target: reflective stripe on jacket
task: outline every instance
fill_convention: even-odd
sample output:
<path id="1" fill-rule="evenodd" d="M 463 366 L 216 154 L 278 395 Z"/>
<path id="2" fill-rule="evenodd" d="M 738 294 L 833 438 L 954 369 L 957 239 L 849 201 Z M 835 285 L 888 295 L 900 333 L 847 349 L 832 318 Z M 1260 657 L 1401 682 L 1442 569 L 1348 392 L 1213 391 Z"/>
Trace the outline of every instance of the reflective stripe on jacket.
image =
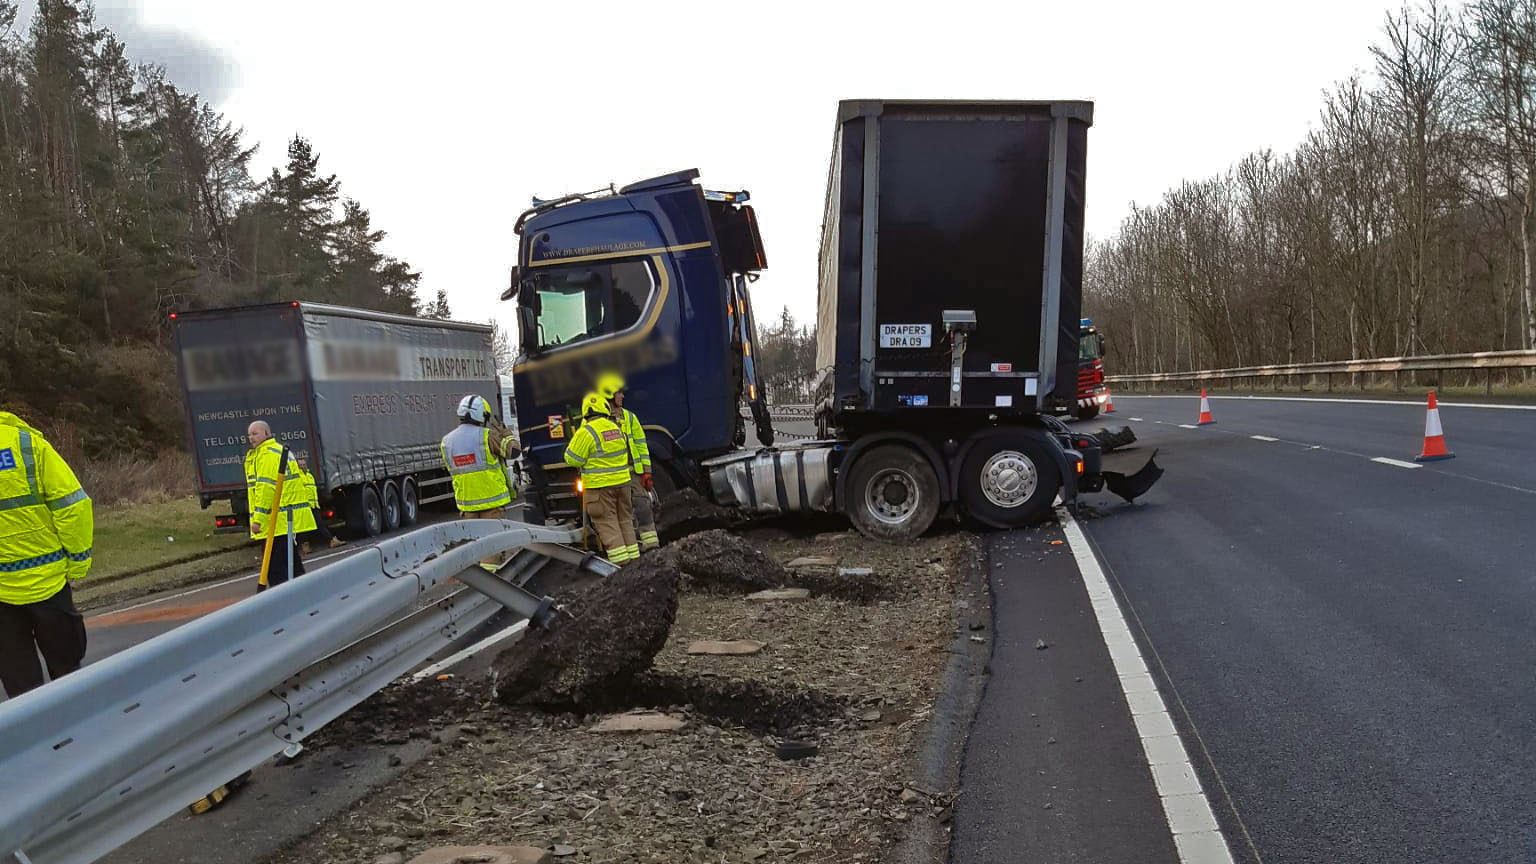
<path id="1" fill-rule="evenodd" d="M 628 441 L 631 460 L 636 474 L 651 473 L 651 462 L 649 450 L 644 430 L 638 418 L 629 409 L 620 409 L 622 413 L 620 426 Z"/>
<path id="2" fill-rule="evenodd" d="M 250 506 L 250 536 L 255 539 L 265 539 L 268 522 L 272 514 L 279 470 L 285 448 L 272 438 L 247 452 L 245 462 L 248 502 Z M 304 483 L 296 459 L 290 451 L 284 476 L 281 500 L 277 502 L 279 511 L 274 531 L 277 536 L 288 535 L 291 520 L 294 535 L 315 530 L 316 526 L 309 503 L 309 492 Z"/>
<path id="3" fill-rule="evenodd" d="M 513 493 L 508 484 L 502 454 L 497 453 L 492 445 L 490 429 L 472 424 L 461 424 L 441 440 L 440 450 L 444 464 L 451 476 L 457 507 L 464 512 L 476 512 L 506 506 L 512 501 Z"/>
<path id="4" fill-rule="evenodd" d="M 93 505 L 68 465 L 41 435 L 14 415 L 0 411 L 0 602 L 15 605 L 42 602 L 64 588 L 67 579 L 80 579 L 90 570 L 93 533 Z"/>
<path id="5" fill-rule="evenodd" d="M 605 416 L 591 415 L 572 437 L 564 454 L 565 462 L 580 469 L 585 488 L 596 489 L 628 483 L 630 476 L 630 455 L 628 442 L 623 432 L 613 420 Z"/>

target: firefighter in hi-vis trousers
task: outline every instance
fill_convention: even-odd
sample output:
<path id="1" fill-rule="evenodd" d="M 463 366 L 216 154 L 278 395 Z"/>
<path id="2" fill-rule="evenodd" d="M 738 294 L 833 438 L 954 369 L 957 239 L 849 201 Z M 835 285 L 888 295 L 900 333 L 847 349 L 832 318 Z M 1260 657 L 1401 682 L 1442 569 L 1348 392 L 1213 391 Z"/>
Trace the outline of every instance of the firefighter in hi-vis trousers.
<path id="1" fill-rule="evenodd" d="M 479 395 L 469 394 L 462 399 L 457 409 L 460 425 L 442 439 L 440 449 L 444 465 L 450 474 L 457 506 L 464 519 L 502 519 L 515 494 L 508 482 L 505 464 L 519 448 L 518 441 L 495 419 L 490 403 Z M 495 572 L 502 562 L 499 557 L 480 561 L 482 568 Z"/>
<path id="2" fill-rule="evenodd" d="M 650 495 L 652 487 L 652 463 L 643 427 L 635 414 L 624 407 L 625 383 L 618 374 L 606 374 L 599 379 L 598 393 L 609 400 L 613 409 L 613 418 L 628 439 L 633 474 L 629 482 L 636 530 L 641 551 L 648 551 L 659 547 L 659 537 L 656 529 Z"/>
<path id="3" fill-rule="evenodd" d="M 600 394 L 592 391 L 582 402 L 583 424 L 572 436 L 564 454 L 567 463 L 579 469 L 586 511 L 608 559 L 613 563 L 621 565 L 640 557 L 635 533 L 629 487 L 631 473 L 629 445 L 623 432 L 612 418 L 612 405 Z"/>

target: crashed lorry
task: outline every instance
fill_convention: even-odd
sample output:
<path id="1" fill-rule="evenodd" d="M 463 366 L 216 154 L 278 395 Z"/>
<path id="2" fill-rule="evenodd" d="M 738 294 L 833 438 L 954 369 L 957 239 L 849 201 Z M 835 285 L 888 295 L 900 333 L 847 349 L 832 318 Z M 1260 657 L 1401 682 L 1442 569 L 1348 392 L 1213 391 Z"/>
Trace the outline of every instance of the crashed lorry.
<path id="1" fill-rule="evenodd" d="M 628 403 L 644 422 L 659 494 L 690 487 L 715 502 L 756 516 L 812 511 L 844 513 L 867 536 L 895 541 L 917 537 L 944 511 L 958 510 L 985 525 L 1014 528 L 1043 518 L 1055 502 L 1107 487 L 1129 500 L 1146 491 L 1162 472 L 1152 463 L 1131 476 L 1102 471 L 1100 442 L 1052 416 L 1077 400 L 1086 139 L 1092 116 L 1091 102 L 971 102 L 883 100 L 839 103 L 821 236 L 813 440 L 777 445 L 753 360 L 758 352 L 749 286 L 768 265 L 748 193 L 709 191 L 696 183 L 697 170 L 670 174 L 603 191 L 535 202 L 517 221 L 518 262 L 503 300 L 516 300 L 521 344 L 514 376 L 533 518 L 579 518 L 578 478 L 561 457 L 579 422 L 579 401 L 600 370 L 619 369 L 627 378 Z M 745 403 L 760 446 L 746 449 Z"/>

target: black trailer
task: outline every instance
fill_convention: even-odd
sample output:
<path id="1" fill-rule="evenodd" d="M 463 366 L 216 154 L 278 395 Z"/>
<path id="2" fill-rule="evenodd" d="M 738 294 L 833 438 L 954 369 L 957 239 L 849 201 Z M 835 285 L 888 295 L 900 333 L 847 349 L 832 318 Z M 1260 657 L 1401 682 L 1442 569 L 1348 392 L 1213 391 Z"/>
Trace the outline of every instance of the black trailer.
<path id="1" fill-rule="evenodd" d="M 1104 485 L 1132 498 L 1157 478 L 1155 465 L 1132 478 L 1100 472 L 1100 449 L 1092 436 L 1075 434 L 1051 414 L 1075 401 L 1082 271 L 1086 142 L 1093 104 L 1074 101 L 992 101 L 984 102 L 861 100 L 840 103 L 829 173 L 820 258 L 815 417 L 821 441 L 709 460 L 711 492 L 717 500 L 760 514 L 805 509 L 845 511 L 863 533 L 887 539 L 911 538 L 925 531 L 942 509 L 957 506 L 982 523 L 1005 528 L 1039 520 L 1059 496 L 1065 502 Z"/>
<path id="2" fill-rule="evenodd" d="M 422 319 L 319 304 L 292 302 L 176 314 L 173 328 L 191 449 L 197 462 L 197 493 L 204 509 L 220 499 L 231 502 L 231 514 L 216 516 L 216 530 L 244 531 L 248 514 L 243 466 L 247 426 L 255 419 L 268 421 L 277 440 L 308 459 L 325 510 L 344 520 L 353 536 L 371 536 L 416 522 L 420 505 L 452 499 L 451 485 L 442 465 L 437 443 L 456 424 L 455 408 L 465 394 L 475 393 L 500 406 L 490 326 Z"/>

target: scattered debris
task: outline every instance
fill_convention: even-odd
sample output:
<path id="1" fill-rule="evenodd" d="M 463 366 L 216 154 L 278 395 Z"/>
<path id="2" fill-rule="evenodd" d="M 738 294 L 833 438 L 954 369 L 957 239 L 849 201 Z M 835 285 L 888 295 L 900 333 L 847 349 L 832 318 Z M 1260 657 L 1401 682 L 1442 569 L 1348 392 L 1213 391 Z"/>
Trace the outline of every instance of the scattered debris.
<path id="1" fill-rule="evenodd" d="M 739 522 L 742 517 L 734 511 L 710 502 L 694 489 L 686 488 L 666 496 L 660 501 L 656 518 L 658 534 L 664 544 L 670 544 L 684 537 L 707 530 L 725 528 Z"/>
<path id="2" fill-rule="evenodd" d="M 810 556 L 796 558 L 790 561 L 784 566 L 788 569 L 794 570 L 817 567 L 836 567 L 839 559 L 826 556 Z"/>
<path id="3" fill-rule="evenodd" d="M 1043 638 L 1037 640 L 1034 646 L 1036 650 L 1046 650 L 1049 646 Z"/>
<path id="4" fill-rule="evenodd" d="M 788 586 L 791 580 L 786 570 L 764 552 L 749 545 L 741 538 L 723 530 L 715 529 L 685 537 L 670 547 L 677 557 L 679 569 L 683 575 L 683 590 L 719 593 L 741 593 Z"/>
<path id="5" fill-rule="evenodd" d="M 597 733 L 658 732 L 676 731 L 686 725 L 686 721 L 680 716 L 653 711 L 633 711 L 626 713 L 612 716 L 594 725 L 590 731 Z"/>
<path id="6" fill-rule="evenodd" d="M 725 656 L 758 654 L 765 646 L 764 642 L 752 640 L 713 641 L 701 640 L 690 643 L 686 652 L 691 655 L 720 655 Z"/>
<path id="7" fill-rule="evenodd" d="M 410 860 L 409 864 L 546 864 L 550 859 L 550 853 L 541 848 L 525 846 L 455 846 L 430 849 Z"/>
<path id="8" fill-rule="evenodd" d="M 574 705 L 603 700 L 615 687 L 622 688 L 629 679 L 650 667 L 655 654 L 664 646 L 676 614 L 678 574 L 674 552 L 665 549 L 645 556 L 591 586 L 566 603 L 571 614 L 552 631 L 531 630 L 496 659 L 497 689 L 502 702 L 554 705 Z"/>
<path id="9" fill-rule="evenodd" d="M 813 757 L 819 754 L 819 747 L 813 742 L 790 740 L 782 740 L 775 745 L 775 754 L 779 759 L 788 761 Z"/>
<path id="10" fill-rule="evenodd" d="M 970 641 L 976 643 L 983 643 L 986 641 L 984 637 L 976 635 L 972 635 L 968 637 Z"/>
<path id="11" fill-rule="evenodd" d="M 804 600 L 810 597 L 810 589 L 798 588 L 763 590 L 746 596 L 745 600 L 762 602 L 792 600 Z"/>
<path id="12" fill-rule="evenodd" d="M 877 722 L 882 718 L 883 714 L 881 711 L 875 710 L 867 711 L 860 715 L 860 719 L 865 722 Z"/>

